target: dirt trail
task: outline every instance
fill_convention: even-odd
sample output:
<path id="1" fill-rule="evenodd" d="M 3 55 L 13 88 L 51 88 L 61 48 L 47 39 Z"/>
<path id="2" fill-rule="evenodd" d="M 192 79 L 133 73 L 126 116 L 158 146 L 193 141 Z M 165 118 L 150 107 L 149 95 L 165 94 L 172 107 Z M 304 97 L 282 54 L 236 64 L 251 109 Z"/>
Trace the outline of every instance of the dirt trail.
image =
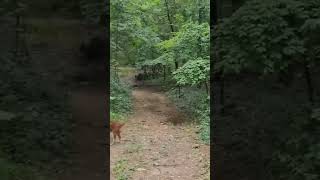
<path id="1" fill-rule="evenodd" d="M 73 92 L 70 100 L 73 108 L 73 116 L 75 125 L 73 133 L 73 137 L 74 141 L 73 146 L 72 163 L 66 171 L 58 180 L 106 180 L 107 175 L 106 170 L 108 166 L 106 159 L 107 159 L 106 148 L 106 135 L 107 131 L 104 125 L 106 118 L 106 114 L 104 114 L 106 106 L 106 95 L 104 89 L 92 88 L 79 88 L 79 90 Z"/>
<path id="2" fill-rule="evenodd" d="M 199 179 L 204 180 L 209 176 L 209 146 L 201 144 L 196 133 L 196 128 L 189 124 L 183 123 L 187 117 L 184 117 L 167 98 L 163 93 L 151 88 L 142 87 L 144 88 L 138 88 L 133 91 L 134 103 L 134 113 L 129 117 L 128 121 L 122 130 L 122 142 L 113 144 L 110 149 L 111 173 L 111 179 L 114 180 L 119 177 L 120 173 L 111 172 L 116 169 L 120 172 L 123 167 L 122 175 L 129 175 L 128 179 L 139 180 L 167 180 L 171 179 L 178 180 L 195 180 Z"/>

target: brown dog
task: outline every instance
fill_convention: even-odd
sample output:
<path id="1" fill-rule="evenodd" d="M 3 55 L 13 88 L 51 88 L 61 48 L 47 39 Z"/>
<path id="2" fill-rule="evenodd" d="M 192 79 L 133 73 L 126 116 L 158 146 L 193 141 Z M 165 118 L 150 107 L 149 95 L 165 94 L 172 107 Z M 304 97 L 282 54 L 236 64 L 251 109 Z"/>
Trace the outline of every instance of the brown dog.
<path id="1" fill-rule="evenodd" d="M 113 142 L 110 144 L 112 145 L 116 139 L 117 135 L 119 139 L 119 143 L 121 141 L 121 137 L 120 133 L 121 133 L 120 129 L 124 126 L 124 123 L 114 122 L 110 122 L 110 132 L 114 133 L 113 134 Z"/>

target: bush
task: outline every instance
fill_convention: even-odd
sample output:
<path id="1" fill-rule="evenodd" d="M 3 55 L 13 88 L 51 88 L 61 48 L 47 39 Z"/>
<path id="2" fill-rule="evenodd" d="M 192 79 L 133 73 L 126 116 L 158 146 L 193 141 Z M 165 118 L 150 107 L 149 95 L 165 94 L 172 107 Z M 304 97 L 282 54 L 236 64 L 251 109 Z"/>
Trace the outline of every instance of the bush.
<path id="1" fill-rule="evenodd" d="M 197 58 L 197 59 L 189 61 L 179 68 L 174 72 L 173 73 L 173 77 L 176 81 L 178 85 L 189 85 L 193 86 L 201 84 L 199 83 L 207 82 L 209 78 L 210 67 L 210 63 L 209 59 L 207 59 Z"/>
<path id="2" fill-rule="evenodd" d="M 182 89 L 181 90 L 181 96 L 183 97 L 178 98 L 176 94 L 176 90 L 172 90 L 167 93 L 170 99 L 172 99 L 179 109 L 183 110 L 186 113 L 195 119 L 198 124 L 199 122 L 200 134 L 200 138 L 206 143 L 210 143 L 210 99 L 206 93 L 201 89 L 189 88 L 184 88 Z"/>
<path id="3" fill-rule="evenodd" d="M 121 82 L 120 80 L 112 76 L 111 78 L 110 85 L 110 103 L 111 119 L 123 119 L 123 116 L 128 114 L 130 111 L 131 113 L 132 105 L 131 91 L 130 87 Z"/>
<path id="4" fill-rule="evenodd" d="M 311 54 L 308 50 L 309 48 L 305 46 L 307 44 L 301 31 L 307 19 L 318 19 L 320 16 L 319 10 L 320 6 L 319 0 L 302 1 L 300 0 L 260 1 L 254 0 L 248 2 L 234 13 L 230 18 L 226 18 L 217 27 L 213 35 L 215 39 L 213 47 L 220 55 L 221 60 L 215 66 L 216 70 L 226 73 L 238 73 L 244 71 L 253 71 L 261 74 L 282 72 L 286 72 L 290 66 L 297 64 L 304 63 L 305 58 L 312 59 Z"/>
<path id="5" fill-rule="evenodd" d="M 7 58 L 1 58 L 2 64 L 0 68 L 0 76 L 5 78 L 1 82 L 0 93 L 1 102 L 0 103 L 0 110 L 4 112 L 9 112 L 15 116 L 9 120 L 1 121 L 0 130 L 0 151 L 5 153 L 9 160 L 17 163 L 48 166 L 47 163 L 66 156 L 69 143 L 69 134 L 71 125 L 70 121 L 71 117 L 69 113 L 69 108 L 64 99 L 64 96 L 58 96 L 50 93 L 48 89 L 55 89 L 54 83 L 47 84 L 47 80 L 42 79 L 37 73 L 33 72 L 32 66 L 28 64 L 18 64 L 13 59 Z"/>
<path id="6" fill-rule="evenodd" d="M 284 138 L 279 147 L 279 150 L 274 153 L 274 158 L 273 165 L 275 174 L 282 179 L 286 179 L 299 180 L 297 179 L 315 180 L 320 178 L 319 171 L 320 173 L 320 146 L 319 139 L 320 137 L 318 132 L 320 131 L 319 127 L 320 123 L 320 108 L 313 110 L 311 117 L 308 121 L 297 121 L 291 125 L 290 129 L 295 132 Z"/>
<path id="7" fill-rule="evenodd" d="M 0 158 L 0 179 L 7 180 L 21 180 L 19 179 L 28 180 L 42 180 L 46 179 L 44 178 L 37 173 L 36 171 L 31 168 L 27 168 L 23 166 L 16 164 L 12 163 L 7 160 Z"/>

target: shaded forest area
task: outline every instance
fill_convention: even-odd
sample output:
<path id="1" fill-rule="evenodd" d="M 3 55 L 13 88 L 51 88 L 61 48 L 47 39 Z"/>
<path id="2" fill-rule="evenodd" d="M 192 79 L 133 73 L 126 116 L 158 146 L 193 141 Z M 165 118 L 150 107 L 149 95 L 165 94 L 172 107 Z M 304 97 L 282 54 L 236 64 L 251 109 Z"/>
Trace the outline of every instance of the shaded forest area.
<path id="1" fill-rule="evenodd" d="M 209 53 L 210 41 L 210 0 L 118 0 L 110 3 L 110 25 L 111 65 L 110 99 L 111 121 L 119 121 L 126 122 L 123 132 L 125 142 L 116 144 L 111 146 L 111 179 L 202 179 L 209 179 L 210 174 L 209 165 L 210 123 L 210 97 L 209 93 L 210 87 L 209 81 L 210 63 Z"/>
<path id="2" fill-rule="evenodd" d="M 240 4 L 231 1 L 216 1 L 219 19 L 211 31 L 213 47 L 211 51 L 212 55 L 213 71 L 213 119 L 214 128 L 213 157 L 214 175 L 216 179 L 247 179 L 257 180 L 286 179 L 295 180 L 320 178 L 319 150 L 319 96 L 320 90 L 319 83 L 320 7 L 320 0 L 314 0 L 307 1 L 293 0 L 268 1 L 250 0 L 244 1 Z"/>
<path id="3" fill-rule="evenodd" d="M 197 1 L 189 0 L 154 0 L 150 1 L 134 0 L 122 0 L 120 1 L 112 1 L 110 10 L 111 25 L 110 23 L 111 37 L 110 43 L 111 47 L 111 113 L 115 120 L 120 116 L 124 116 L 130 107 L 130 89 L 122 85 L 123 83 L 119 78 L 120 69 L 124 67 L 134 68 L 136 72 L 135 80 L 141 83 L 139 86 L 149 85 L 160 87 L 180 109 L 192 117 L 189 122 L 196 122 L 200 127 L 201 136 L 205 143 L 209 143 L 210 132 L 209 131 L 209 103 L 210 99 L 209 90 L 210 86 L 209 82 L 210 62 L 209 58 L 210 28 L 209 26 L 210 4 L 208 0 L 201 0 Z"/>
<path id="4" fill-rule="evenodd" d="M 55 179 L 57 175 L 63 172 L 70 163 L 71 147 L 73 143 L 73 121 L 70 101 L 71 90 L 87 84 L 91 86 L 105 84 L 106 51 L 107 52 L 106 2 L 102 1 L 84 1 L 76 0 L 71 1 L 55 0 L 46 1 L 34 0 L 28 1 L 20 0 L 12 1 L 0 0 L 0 59 L 1 63 L 0 72 L 0 179 L 8 180 L 19 179 L 29 180 L 48 179 Z"/>

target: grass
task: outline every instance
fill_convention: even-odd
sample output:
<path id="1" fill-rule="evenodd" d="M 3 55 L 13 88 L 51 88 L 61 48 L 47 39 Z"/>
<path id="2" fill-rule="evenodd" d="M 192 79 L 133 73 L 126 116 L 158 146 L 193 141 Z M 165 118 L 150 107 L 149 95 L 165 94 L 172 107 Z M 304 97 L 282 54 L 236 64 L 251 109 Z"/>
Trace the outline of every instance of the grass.
<path id="1" fill-rule="evenodd" d="M 132 153 L 130 154 L 135 153 L 136 153 L 142 150 L 143 149 L 143 145 L 139 144 L 130 144 L 127 146 L 126 153 Z"/>
<path id="2" fill-rule="evenodd" d="M 112 122 L 126 122 L 127 120 L 127 116 L 128 115 L 119 113 L 111 112 L 110 113 L 110 118 Z"/>
<path id="3" fill-rule="evenodd" d="M 128 161 L 124 159 L 117 161 L 114 168 L 113 167 L 113 171 L 117 180 L 126 180 L 130 179 L 129 171 L 128 166 Z"/>

